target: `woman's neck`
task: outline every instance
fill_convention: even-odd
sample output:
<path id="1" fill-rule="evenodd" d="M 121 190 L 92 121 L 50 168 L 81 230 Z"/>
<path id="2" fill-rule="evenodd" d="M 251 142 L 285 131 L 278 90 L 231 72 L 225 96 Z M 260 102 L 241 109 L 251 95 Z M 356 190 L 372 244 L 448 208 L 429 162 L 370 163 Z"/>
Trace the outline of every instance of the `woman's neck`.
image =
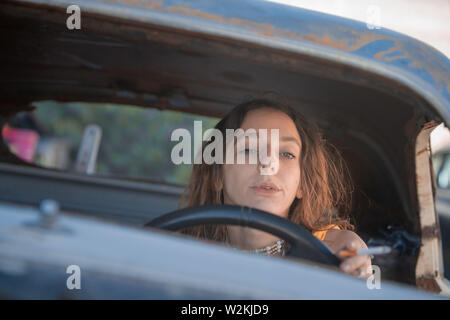
<path id="1" fill-rule="evenodd" d="M 241 250 L 252 250 L 264 247 L 271 245 L 281 239 L 273 235 L 259 230 L 244 227 L 236 226 L 227 226 L 230 245 Z"/>

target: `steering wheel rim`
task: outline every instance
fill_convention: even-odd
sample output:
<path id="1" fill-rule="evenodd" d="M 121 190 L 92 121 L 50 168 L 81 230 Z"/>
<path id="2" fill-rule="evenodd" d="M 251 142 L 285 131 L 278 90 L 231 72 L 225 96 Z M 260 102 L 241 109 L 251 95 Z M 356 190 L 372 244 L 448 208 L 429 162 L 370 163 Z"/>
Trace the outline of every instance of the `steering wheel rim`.
<path id="1" fill-rule="evenodd" d="M 176 231 L 185 228 L 206 224 L 210 224 L 221 225 L 219 224 L 234 225 L 253 228 L 270 233 L 290 243 L 291 247 L 287 256 L 294 257 L 337 267 L 340 263 L 340 259 L 332 253 L 330 249 L 313 235 L 307 229 L 288 220 L 264 211 L 248 207 L 225 205 L 205 205 L 207 206 L 190 207 L 173 211 L 156 218 L 143 226 L 148 227 L 152 227 L 172 231 Z"/>

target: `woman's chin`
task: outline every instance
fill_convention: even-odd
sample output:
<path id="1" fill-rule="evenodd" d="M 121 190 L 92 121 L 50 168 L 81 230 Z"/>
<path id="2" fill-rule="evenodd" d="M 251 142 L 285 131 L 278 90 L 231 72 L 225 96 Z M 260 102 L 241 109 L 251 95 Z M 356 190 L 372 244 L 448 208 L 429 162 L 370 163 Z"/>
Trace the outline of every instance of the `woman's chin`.
<path id="1" fill-rule="evenodd" d="M 244 199 L 239 199 L 243 201 L 225 201 L 225 204 L 236 205 L 248 207 L 260 210 L 266 212 L 271 213 L 278 216 L 284 217 L 283 212 L 287 211 L 286 210 L 286 209 L 281 208 L 274 203 L 274 199 L 266 198 L 256 198 L 246 197 L 245 201 Z"/>
<path id="2" fill-rule="evenodd" d="M 245 206 L 260 210 L 270 213 L 280 216 L 281 216 L 280 212 L 281 210 L 273 205 L 273 201 L 258 201 L 256 202 L 252 202 L 245 204 Z"/>

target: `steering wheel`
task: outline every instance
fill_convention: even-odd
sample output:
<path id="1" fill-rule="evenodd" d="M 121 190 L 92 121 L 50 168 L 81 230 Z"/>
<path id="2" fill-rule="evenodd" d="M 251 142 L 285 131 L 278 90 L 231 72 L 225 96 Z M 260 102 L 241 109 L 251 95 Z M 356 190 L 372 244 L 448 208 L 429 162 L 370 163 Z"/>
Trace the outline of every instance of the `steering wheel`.
<path id="1" fill-rule="evenodd" d="M 191 207 L 174 211 L 161 216 L 145 224 L 145 227 L 153 227 L 166 230 L 175 231 L 185 228 L 208 224 L 223 225 L 234 225 L 252 228 L 270 233 L 290 243 L 291 247 L 285 256 L 290 257 L 294 257 L 337 267 L 340 263 L 340 259 L 332 253 L 330 249 L 314 236 L 307 229 L 288 220 L 267 212 L 247 207 L 224 205 L 207 205 L 205 206 Z"/>

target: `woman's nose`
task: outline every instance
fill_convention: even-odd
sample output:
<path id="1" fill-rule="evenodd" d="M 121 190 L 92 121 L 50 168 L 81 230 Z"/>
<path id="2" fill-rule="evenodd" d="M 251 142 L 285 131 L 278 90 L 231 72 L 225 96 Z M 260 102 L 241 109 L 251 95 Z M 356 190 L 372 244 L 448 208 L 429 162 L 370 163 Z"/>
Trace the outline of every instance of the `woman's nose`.
<path id="1" fill-rule="evenodd" d="M 278 157 L 270 155 L 261 160 L 259 156 L 258 159 L 258 169 L 260 174 L 263 175 L 274 175 L 278 172 L 279 168 L 279 161 Z"/>

